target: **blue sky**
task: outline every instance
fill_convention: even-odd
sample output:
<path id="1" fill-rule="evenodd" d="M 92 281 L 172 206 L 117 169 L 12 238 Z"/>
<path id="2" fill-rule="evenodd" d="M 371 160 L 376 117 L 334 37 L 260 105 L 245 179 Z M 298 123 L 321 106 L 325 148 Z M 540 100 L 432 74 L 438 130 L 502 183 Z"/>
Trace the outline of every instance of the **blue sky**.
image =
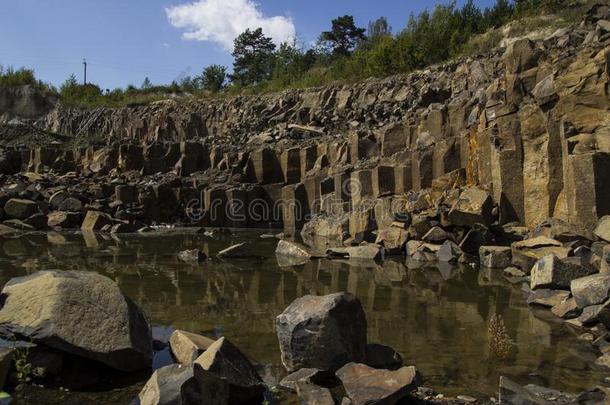
<path id="1" fill-rule="evenodd" d="M 249 25 L 263 26 L 266 33 L 277 41 L 295 35 L 300 43 L 308 44 L 315 40 L 320 32 L 330 27 L 330 21 L 338 15 L 352 14 L 359 26 L 366 27 L 369 21 L 382 16 L 387 17 L 395 32 L 403 28 L 410 13 L 433 7 L 439 1 L 357 0 L 190 0 L 4 0 L 0 17 L 0 65 L 33 68 L 40 79 L 58 85 L 72 72 L 82 78 L 82 57 L 88 59 L 88 79 L 104 88 L 124 87 L 129 84 L 140 85 L 146 75 L 156 84 L 168 83 L 185 75 L 199 74 L 203 67 L 215 63 L 231 66 L 232 61 L 230 50 L 231 37 Z M 481 8 L 493 4 L 494 0 L 475 1 Z"/>

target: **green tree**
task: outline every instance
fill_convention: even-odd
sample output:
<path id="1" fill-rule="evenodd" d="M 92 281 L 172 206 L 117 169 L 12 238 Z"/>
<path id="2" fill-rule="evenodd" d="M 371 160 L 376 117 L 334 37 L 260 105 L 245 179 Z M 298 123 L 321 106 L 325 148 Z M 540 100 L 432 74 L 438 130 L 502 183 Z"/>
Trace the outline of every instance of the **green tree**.
<path id="1" fill-rule="evenodd" d="M 204 89 L 213 92 L 218 92 L 224 87 L 227 76 L 227 67 L 215 64 L 214 64 L 204 68 L 201 79 L 202 81 L 202 85 Z"/>
<path id="2" fill-rule="evenodd" d="M 152 89 L 153 85 L 149 78 L 147 77 L 146 76 L 141 86 L 141 89 L 146 90 Z"/>
<path id="3" fill-rule="evenodd" d="M 381 37 L 390 36 L 392 33 L 392 29 L 388 22 L 386 17 L 381 17 L 369 23 L 367 33 L 368 38 L 373 41 L 377 38 Z"/>
<path id="4" fill-rule="evenodd" d="M 322 32 L 319 38 L 319 42 L 323 44 L 331 51 L 334 56 L 349 56 L 359 41 L 365 40 L 365 29 L 356 27 L 354 21 L 353 16 L 345 15 L 332 20 L 332 26 L 331 30 Z"/>
<path id="5" fill-rule="evenodd" d="M 78 83 L 75 75 L 72 73 L 60 87 L 60 96 L 62 100 L 71 103 L 96 103 L 103 97 L 101 88 L 95 84 L 91 83 L 88 83 L 84 85 Z"/>
<path id="6" fill-rule="evenodd" d="M 297 46 L 295 40 L 291 43 L 281 43 L 275 55 L 275 61 L 273 73 L 273 79 L 285 85 L 300 79 L 304 73 L 308 71 L 316 62 L 316 56 L 315 51 L 309 50 L 305 52 Z"/>
<path id="7" fill-rule="evenodd" d="M 270 79 L 273 70 L 274 52 L 276 47 L 271 38 L 264 36 L 261 27 L 254 30 L 247 29 L 234 40 L 234 49 L 232 55 L 234 58 L 233 73 L 230 77 L 237 84 L 246 86 L 248 85 L 257 84 Z"/>

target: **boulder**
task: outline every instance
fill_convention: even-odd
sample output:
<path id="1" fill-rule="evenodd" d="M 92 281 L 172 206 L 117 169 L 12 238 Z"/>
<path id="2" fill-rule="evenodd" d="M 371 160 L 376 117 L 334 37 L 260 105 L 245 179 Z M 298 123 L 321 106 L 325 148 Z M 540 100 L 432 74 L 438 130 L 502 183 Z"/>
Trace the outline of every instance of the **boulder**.
<path id="1" fill-rule="evenodd" d="M 258 256 L 254 254 L 251 249 L 251 245 L 248 241 L 243 243 L 235 244 L 219 252 L 217 255 L 218 258 L 228 259 L 235 258 L 249 258 Z"/>
<path id="2" fill-rule="evenodd" d="M 605 241 L 606 242 L 610 242 L 610 215 L 606 215 L 599 219 L 595 228 L 593 232 L 595 236 Z"/>
<path id="3" fill-rule="evenodd" d="M 404 367 L 394 371 L 374 369 L 363 364 L 352 363 L 348 363 L 336 372 L 337 377 L 341 380 L 346 392 L 351 400 L 353 405 L 370 405 L 374 404 L 387 405 L 392 405 L 409 395 L 409 393 L 417 388 L 421 382 L 421 378 L 416 368 L 412 366 Z"/>
<path id="4" fill-rule="evenodd" d="M 481 246 L 479 249 L 479 257 L 481 266 L 491 268 L 505 268 L 511 266 L 511 248 L 502 246 Z"/>
<path id="5" fill-rule="evenodd" d="M 181 330 L 175 330 L 171 335 L 169 341 L 171 352 L 178 363 L 185 364 L 193 363 L 202 353 L 214 343 L 214 340 L 204 336 Z"/>
<path id="6" fill-rule="evenodd" d="M 408 231 L 402 227 L 392 225 L 392 226 L 378 231 L 375 243 L 384 247 L 386 253 L 391 255 L 396 254 L 403 254 L 408 237 L 409 239 Z"/>
<path id="7" fill-rule="evenodd" d="M 285 240 L 280 240 L 275 251 L 276 255 L 280 255 L 293 257 L 305 259 L 311 259 L 313 256 L 308 247 L 305 246 L 296 242 Z"/>
<path id="8" fill-rule="evenodd" d="M 512 264 L 526 272 L 529 273 L 531 269 L 537 260 L 549 254 L 553 254 L 562 259 L 567 257 L 569 252 L 569 248 L 563 247 L 559 241 L 543 236 L 539 236 L 534 238 L 528 239 L 521 241 L 515 242 L 511 244 Z"/>
<path id="9" fill-rule="evenodd" d="M 16 335 L 42 343 L 55 349 L 97 361 L 119 370 L 128 371 L 146 369 L 151 366 L 152 354 L 152 343 L 150 326 L 144 314 L 130 299 L 123 295 L 117 285 L 108 278 L 93 272 L 67 271 L 41 271 L 30 276 L 11 279 L 3 288 L 2 294 L 5 298 L 4 305 L 0 311 L 0 334 L 6 337 Z"/>
<path id="10" fill-rule="evenodd" d="M 472 186 L 463 191 L 453 205 L 448 215 L 449 221 L 454 225 L 471 227 L 478 223 L 488 225 L 492 222 L 493 217 L 492 213 L 493 207 L 493 202 L 491 196 L 485 191 Z"/>
<path id="11" fill-rule="evenodd" d="M 186 405 L 195 404 L 218 405 L 230 405 L 229 398 L 229 386 L 226 380 L 221 379 L 213 373 L 207 371 L 199 368 L 197 378 L 194 377 L 187 380 L 182 386 L 181 391 L 182 402 Z"/>
<path id="12" fill-rule="evenodd" d="M 262 380 L 251 363 L 242 352 L 223 336 L 211 345 L 198 357 L 194 363 L 194 377 L 200 389 L 207 389 L 207 382 L 215 378 L 226 384 L 228 388 L 229 397 L 228 403 L 236 405 L 256 400 L 262 400 L 262 395 L 266 388 Z"/>
<path id="13" fill-rule="evenodd" d="M 314 384 L 304 381 L 299 381 L 296 385 L 297 394 L 301 405 L 334 405 L 335 403 L 331 393 L 328 388 L 318 386 Z"/>
<path id="14" fill-rule="evenodd" d="M 570 297 L 555 305 L 551 308 L 551 312 L 555 315 L 561 318 L 566 319 L 571 319 L 577 317 L 581 314 L 582 310 L 578 306 L 574 298 Z"/>
<path id="15" fill-rule="evenodd" d="M 188 405 L 182 401 L 181 389 L 184 383 L 189 379 L 193 377 L 193 370 L 192 366 L 186 366 L 179 364 L 172 364 L 158 369 L 154 372 L 138 395 L 139 405 Z"/>
<path id="16" fill-rule="evenodd" d="M 499 403 L 503 404 L 518 405 L 550 405 L 550 402 L 536 395 L 531 391 L 524 387 L 501 375 L 499 385 Z"/>
<path id="17" fill-rule="evenodd" d="M 83 206 L 82 202 L 78 199 L 73 197 L 67 197 L 60 202 L 57 207 L 57 210 L 61 211 L 78 212 L 82 211 L 83 207 Z"/>
<path id="18" fill-rule="evenodd" d="M 23 220 L 33 215 L 39 211 L 38 204 L 33 201 L 22 199 L 13 198 L 8 200 L 4 206 L 4 212 L 7 218 L 12 219 L 16 219 Z"/>
<path id="19" fill-rule="evenodd" d="M 380 344 L 367 344 L 366 349 L 366 365 L 376 369 L 384 369 L 395 370 L 403 366 L 402 356 L 395 350 L 388 346 Z"/>
<path id="20" fill-rule="evenodd" d="M 315 296 L 307 295 L 293 301 L 276 319 L 276 328 L 280 347 L 282 362 L 287 370 L 291 372 L 303 368 L 315 368 L 334 371 L 350 361 L 364 361 L 366 357 L 367 324 L 364 312 L 360 302 L 356 297 L 348 293 L 336 293 L 324 296 Z"/>
<path id="21" fill-rule="evenodd" d="M 450 235 L 448 233 L 438 226 L 433 226 L 422 238 L 425 242 L 441 244 L 448 239 L 450 239 Z"/>
<path id="22" fill-rule="evenodd" d="M 80 213 L 60 211 L 52 211 L 47 216 L 47 226 L 52 227 L 58 227 L 66 229 L 72 229 L 79 228 L 81 225 L 82 217 Z"/>
<path id="23" fill-rule="evenodd" d="M 530 289 L 559 289 L 570 290 L 570 285 L 572 280 L 584 277 L 592 274 L 592 270 L 568 259 L 559 259 L 555 254 L 550 254 L 539 259 L 531 269 Z"/>
<path id="24" fill-rule="evenodd" d="M 568 298 L 570 294 L 568 291 L 559 290 L 541 289 L 531 291 L 527 299 L 527 303 L 531 305 L 538 305 L 546 307 L 553 307 L 557 305 Z"/>
<path id="25" fill-rule="evenodd" d="M 12 365 L 14 348 L 0 348 L 0 390 L 5 390 L 6 388 L 5 386 L 8 375 Z"/>
<path id="26" fill-rule="evenodd" d="M 81 230 L 86 231 L 100 231 L 104 226 L 112 224 L 112 218 L 108 215 L 104 213 L 97 211 L 88 211 L 83 221 L 81 226 Z"/>
<path id="27" fill-rule="evenodd" d="M 464 254 L 461 248 L 451 240 L 446 240 L 440 247 L 436 253 L 437 258 L 441 262 L 455 262 Z"/>
<path id="28" fill-rule="evenodd" d="M 318 369 L 314 368 L 302 368 L 292 373 L 285 377 L 279 382 L 279 386 L 292 392 L 296 392 L 297 388 L 297 383 L 301 382 L 305 382 L 317 384 L 328 377 L 328 373 Z"/>
<path id="29" fill-rule="evenodd" d="M 588 306 L 583 309 L 577 320 L 584 325 L 593 325 L 599 322 L 605 325 L 610 325 L 610 299 L 601 304 Z"/>
<path id="30" fill-rule="evenodd" d="M 573 280 L 572 280 L 570 288 L 572 294 L 579 308 L 584 308 L 588 306 L 600 304 L 608 299 L 610 290 L 610 275 L 604 274 L 595 274 L 589 276 Z"/>
<path id="31" fill-rule="evenodd" d="M 205 261 L 207 258 L 206 254 L 202 251 L 198 249 L 193 249 L 191 250 L 185 250 L 178 253 L 178 259 L 184 262 L 198 262 Z"/>

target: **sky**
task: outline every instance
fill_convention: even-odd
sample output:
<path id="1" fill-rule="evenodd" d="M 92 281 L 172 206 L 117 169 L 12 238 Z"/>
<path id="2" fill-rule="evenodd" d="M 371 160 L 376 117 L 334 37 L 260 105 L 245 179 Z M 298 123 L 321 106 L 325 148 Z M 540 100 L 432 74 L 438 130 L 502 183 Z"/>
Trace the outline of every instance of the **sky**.
<path id="1" fill-rule="evenodd" d="M 198 75 L 205 66 L 212 64 L 232 66 L 231 50 L 233 39 L 247 28 L 262 27 L 264 32 L 277 43 L 293 38 L 300 44 L 307 46 L 316 40 L 320 32 L 329 29 L 333 18 L 346 14 L 353 15 L 357 25 L 366 28 L 370 20 L 385 16 L 396 33 L 405 27 L 410 12 L 419 13 L 424 9 L 434 7 L 438 0 L 239 0 L 0 0 L 2 11 L 0 15 L 0 65 L 33 68 L 38 78 L 58 86 L 72 73 L 82 80 L 84 57 L 87 61 L 87 79 L 106 90 L 131 84 L 140 86 L 146 76 L 155 84 L 166 84 L 189 75 Z M 493 4 L 495 0 L 476 0 L 477 5 L 482 8 Z"/>

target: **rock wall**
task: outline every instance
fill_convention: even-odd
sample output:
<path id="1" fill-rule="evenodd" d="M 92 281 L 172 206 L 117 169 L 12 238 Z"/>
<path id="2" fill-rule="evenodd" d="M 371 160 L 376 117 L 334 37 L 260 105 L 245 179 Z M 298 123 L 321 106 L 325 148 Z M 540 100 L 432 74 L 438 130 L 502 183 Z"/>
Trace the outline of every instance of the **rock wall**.
<path id="1" fill-rule="evenodd" d="M 58 145 L 28 150 L 5 150 L 0 163 L 7 173 L 18 169 L 42 173 L 76 171 L 82 174 L 119 176 L 135 172 L 144 177 L 166 172 L 176 176 L 172 189 L 187 185 L 203 195 L 203 211 L 211 211 L 204 203 L 222 195 L 223 202 L 235 199 L 251 201 L 261 195 L 272 203 L 288 199 L 299 202 L 298 213 L 325 214 L 339 218 L 360 206 L 364 198 L 390 199 L 441 186 L 445 183 L 479 185 L 494 198 L 500 223 L 517 222 L 533 227 L 549 216 L 565 220 L 584 232 L 590 230 L 599 217 L 610 213 L 610 103 L 609 90 L 610 34 L 608 6 L 593 6 L 580 26 L 559 30 L 544 40 L 520 39 L 493 53 L 447 63 L 405 76 L 260 96 L 243 96 L 222 100 L 163 101 L 144 106 L 88 110 L 59 107 L 35 120 L 38 128 L 91 140 L 105 139 L 103 145 L 70 150 Z M 281 208 L 285 229 L 299 229 L 303 224 L 294 208 Z M 357 228 L 354 217 L 348 225 L 339 220 L 336 227 Z M 229 225 L 221 219 L 215 225 Z"/>

